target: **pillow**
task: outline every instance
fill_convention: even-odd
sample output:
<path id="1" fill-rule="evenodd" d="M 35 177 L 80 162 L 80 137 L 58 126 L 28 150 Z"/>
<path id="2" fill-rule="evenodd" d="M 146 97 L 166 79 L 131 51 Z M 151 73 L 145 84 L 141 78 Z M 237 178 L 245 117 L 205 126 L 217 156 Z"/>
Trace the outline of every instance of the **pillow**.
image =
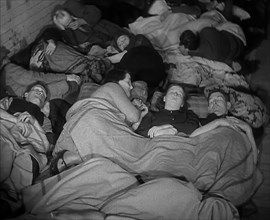
<path id="1" fill-rule="evenodd" d="M 247 122 L 250 126 L 254 128 L 258 128 L 264 125 L 268 122 L 269 118 L 269 112 L 268 112 L 266 107 L 263 103 L 260 98 L 254 95 L 247 93 L 235 90 L 235 89 L 220 85 L 213 85 L 206 87 L 204 91 L 206 97 L 208 97 L 209 92 L 213 90 L 220 89 L 222 90 L 229 95 L 230 100 L 231 104 L 231 109 L 229 110 L 230 114 Z"/>
<path id="2" fill-rule="evenodd" d="M 266 107 L 263 103 L 260 98 L 254 95 L 248 94 L 231 89 L 230 92 L 230 101 L 232 104 L 232 106 L 230 110 L 230 113 L 235 116 L 242 119 L 247 122 L 254 128 L 258 128 L 262 126 L 268 122 L 269 116 L 269 112 L 268 112 Z"/>
<path id="3" fill-rule="evenodd" d="M 187 100 L 188 105 L 188 109 L 192 110 L 199 118 L 206 118 L 208 114 L 208 102 L 206 98 L 203 94 L 194 94 L 190 95 L 188 99 Z"/>

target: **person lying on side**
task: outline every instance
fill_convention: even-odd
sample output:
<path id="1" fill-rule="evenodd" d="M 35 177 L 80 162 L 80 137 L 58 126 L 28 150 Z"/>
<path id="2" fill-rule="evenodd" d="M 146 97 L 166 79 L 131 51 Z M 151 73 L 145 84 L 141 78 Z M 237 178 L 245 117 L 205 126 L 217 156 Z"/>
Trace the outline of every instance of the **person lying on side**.
<path id="1" fill-rule="evenodd" d="M 135 130 L 136 130 L 142 119 L 148 112 L 148 107 L 144 106 L 140 109 L 136 108 L 131 102 L 129 98 L 130 98 L 131 91 L 133 87 L 131 82 L 132 78 L 131 73 L 124 70 L 116 69 L 112 69 L 108 74 L 104 80 L 104 84 L 97 89 L 90 97 L 97 98 L 101 98 L 106 100 L 116 107 L 121 112 L 126 116 L 126 122 Z"/>
<path id="2" fill-rule="evenodd" d="M 252 146 L 252 148 L 254 155 L 254 162 L 257 163 L 257 159 L 259 151 L 258 151 L 255 140 L 253 134 L 252 128 L 249 125 L 249 124 L 240 119 L 236 118 L 232 116 L 228 116 L 229 114 L 228 112 L 231 106 L 231 104 L 228 97 L 226 93 L 225 93 L 221 90 L 214 90 L 208 94 L 208 110 L 209 114 L 208 114 L 207 118 L 201 120 L 201 126 L 191 133 L 189 137 L 194 137 L 222 126 L 226 126 L 236 130 L 244 132 L 247 136 Z"/>
<path id="3" fill-rule="evenodd" d="M 185 100 L 186 96 L 185 92 L 182 86 L 177 84 L 170 84 L 167 89 L 164 98 L 165 105 L 164 109 L 154 113 L 149 112 L 143 119 L 136 132 L 141 135 L 152 138 L 156 136 L 167 134 L 176 135 L 179 131 L 187 135 L 191 134 L 195 129 L 199 127 L 199 119 L 197 115 L 192 111 L 187 109 L 186 102 Z"/>
<path id="4" fill-rule="evenodd" d="M 232 67 L 234 62 L 239 60 L 243 54 L 246 44 L 246 40 L 245 35 L 241 27 L 235 23 L 229 22 L 232 18 L 232 0 L 227 0 L 226 2 L 224 11 L 220 14 L 224 21 L 218 21 L 221 22 L 213 26 L 209 22 L 209 26 L 201 27 L 196 31 L 192 30 L 187 30 L 183 31 L 179 38 L 180 40 L 180 51 L 185 55 L 196 56 L 204 58 L 215 61 L 223 62 Z M 213 11 L 213 16 L 221 12 Z M 203 19 L 207 18 L 206 14 L 205 16 Z M 212 16 L 210 13 L 209 15 L 211 18 Z M 213 20 L 213 25 L 215 22 Z"/>

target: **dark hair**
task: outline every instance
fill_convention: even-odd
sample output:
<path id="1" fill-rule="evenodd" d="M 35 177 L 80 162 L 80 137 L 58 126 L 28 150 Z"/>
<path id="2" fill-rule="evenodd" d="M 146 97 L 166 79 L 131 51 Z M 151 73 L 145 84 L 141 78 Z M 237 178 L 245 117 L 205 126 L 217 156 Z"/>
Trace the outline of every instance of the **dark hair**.
<path id="1" fill-rule="evenodd" d="M 219 89 L 214 89 L 210 91 L 209 91 L 207 99 L 209 101 L 210 96 L 214 93 L 218 92 L 222 94 L 224 97 L 226 102 L 229 102 L 230 100 L 229 94 L 224 91 L 225 90 Z"/>
<path id="2" fill-rule="evenodd" d="M 29 92 L 32 88 L 38 85 L 42 86 L 44 88 L 46 93 L 46 97 L 45 101 L 48 100 L 49 100 L 50 96 L 50 92 L 47 86 L 44 82 L 41 81 L 37 81 L 33 83 L 29 85 L 28 85 L 24 93 L 25 93 Z"/>
<path id="3" fill-rule="evenodd" d="M 126 75 L 126 74 L 130 74 L 131 78 L 131 82 L 132 80 L 132 76 L 130 72 L 126 70 L 115 68 L 111 70 L 110 70 L 105 77 L 103 83 L 104 84 L 108 82 L 113 82 L 117 83 L 121 80 L 125 79 Z"/>
<path id="4" fill-rule="evenodd" d="M 199 46 L 199 35 L 194 33 L 190 30 L 187 30 L 183 32 L 180 37 L 180 45 L 186 46 L 184 47 L 190 50 L 196 50 Z"/>

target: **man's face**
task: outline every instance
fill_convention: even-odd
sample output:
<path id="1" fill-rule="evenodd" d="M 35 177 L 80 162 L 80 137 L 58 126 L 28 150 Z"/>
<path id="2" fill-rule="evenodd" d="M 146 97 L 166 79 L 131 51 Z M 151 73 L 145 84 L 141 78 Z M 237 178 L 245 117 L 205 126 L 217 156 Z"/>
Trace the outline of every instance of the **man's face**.
<path id="1" fill-rule="evenodd" d="M 223 115 L 227 115 L 228 111 L 228 104 L 224 95 L 220 92 L 215 92 L 211 94 L 208 101 L 208 112 L 210 113 L 214 113 L 219 116 Z"/>
<path id="2" fill-rule="evenodd" d="M 170 87 L 166 94 L 164 98 L 165 104 L 165 108 L 168 110 L 179 110 L 182 105 L 183 107 L 184 97 L 184 92 L 182 88 L 182 87 L 175 85 L 177 86 L 174 86 Z"/>
<path id="3" fill-rule="evenodd" d="M 45 103 L 46 98 L 47 96 L 46 91 L 44 87 L 40 85 L 34 85 L 36 86 L 32 87 L 30 91 L 26 93 L 25 94 L 25 100 L 37 105 L 40 107 L 43 107 Z"/>

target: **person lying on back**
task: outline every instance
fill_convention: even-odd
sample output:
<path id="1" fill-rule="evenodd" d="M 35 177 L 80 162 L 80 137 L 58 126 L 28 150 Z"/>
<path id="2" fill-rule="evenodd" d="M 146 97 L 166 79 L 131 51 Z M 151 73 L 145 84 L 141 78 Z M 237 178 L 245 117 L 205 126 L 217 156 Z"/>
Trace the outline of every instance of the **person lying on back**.
<path id="1" fill-rule="evenodd" d="M 136 131 L 136 133 L 143 135 L 143 136 L 152 138 L 156 136 L 168 134 L 174 135 L 180 132 L 184 133 L 184 134 L 188 135 L 194 131 L 195 129 L 199 127 L 199 119 L 197 115 L 192 111 L 187 109 L 186 102 L 185 100 L 186 96 L 185 92 L 182 86 L 177 84 L 172 84 L 168 86 L 168 87 L 164 97 L 165 107 L 158 112 L 153 113 L 149 112 L 142 120 L 141 123 Z"/>

